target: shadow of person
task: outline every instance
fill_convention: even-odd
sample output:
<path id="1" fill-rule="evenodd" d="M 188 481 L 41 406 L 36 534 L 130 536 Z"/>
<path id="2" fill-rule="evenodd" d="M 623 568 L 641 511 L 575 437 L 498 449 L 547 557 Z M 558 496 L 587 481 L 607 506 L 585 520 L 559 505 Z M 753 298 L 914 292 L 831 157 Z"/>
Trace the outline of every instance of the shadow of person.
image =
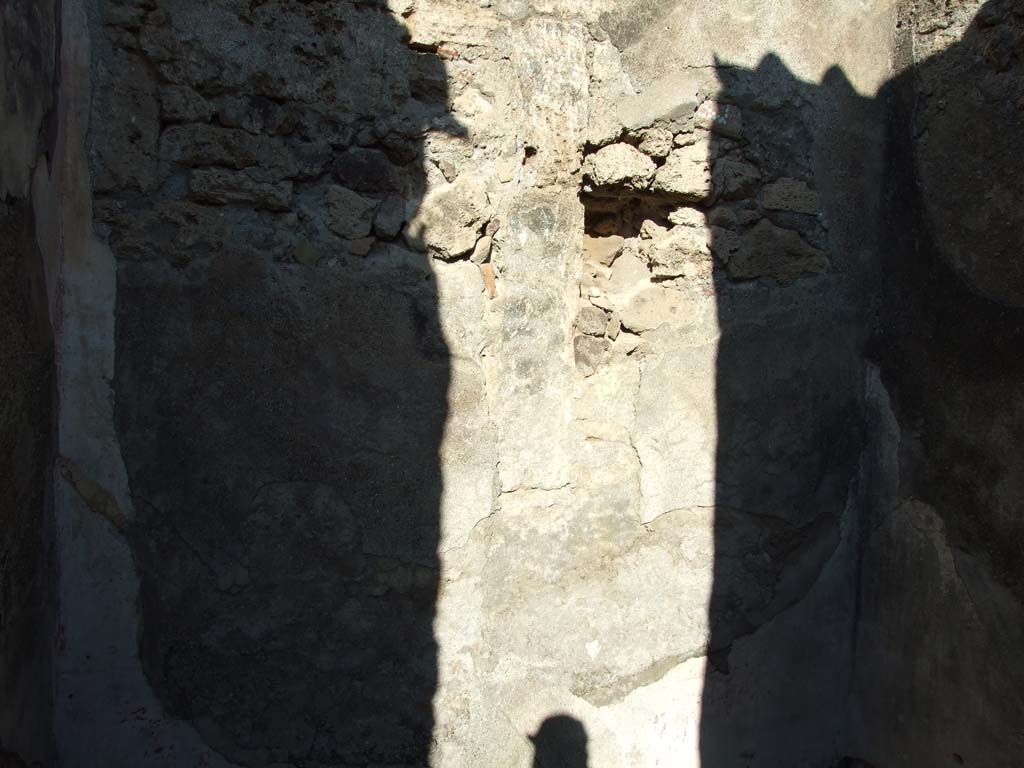
<path id="1" fill-rule="evenodd" d="M 432 741 L 432 703 L 437 677 L 433 624 L 438 586 L 439 507 L 442 489 L 438 452 L 447 413 L 450 360 L 438 317 L 438 297 L 428 256 L 405 246 L 400 230 L 415 213 L 426 187 L 424 137 L 427 131 L 463 135 L 448 115 L 445 67 L 434 52 L 410 49 L 406 28 L 383 7 L 359 3 L 289 5 L 286 13 L 272 3 L 207 7 L 200 22 L 186 4 L 168 3 L 147 19 L 145 72 L 157 71 L 162 114 L 154 179 L 104 188 L 109 168 L 97 166 L 97 218 L 110 228 L 110 244 L 118 260 L 116 420 L 135 510 L 126 532 L 141 579 L 141 658 L 147 678 L 170 714 L 193 724 L 207 743 L 232 762 L 251 766 L 301 761 L 335 765 L 426 766 Z M 102 54 L 122 61 L 127 83 L 141 53 L 121 50 L 123 34 Z M 112 162 L 134 137 L 115 135 L 93 163 Z"/>
<path id="2" fill-rule="evenodd" d="M 1024 598 L 1022 574 L 1010 564 L 1022 538 L 1020 524 L 996 520 L 987 508 L 994 483 L 1017 483 L 1022 457 L 987 427 L 983 399 L 1010 400 L 1021 379 L 1019 348 L 1023 327 L 1019 216 L 1008 211 L 1023 199 L 1020 163 L 1024 148 L 1017 102 L 1024 92 L 1006 72 L 1019 63 L 1021 35 L 1006 30 L 1019 5 L 994 0 L 984 5 L 961 41 L 900 73 L 873 98 L 860 96 L 837 67 L 819 83 L 802 82 L 774 55 L 752 70 L 720 64 L 717 102 L 737 106 L 743 117 L 743 137 L 717 135 L 709 154 L 717 169 L 727 160 L 732 175 L 717 176 L 712 233 L 718 318 L 715 558 L 709 610 L 709 662 L 702 699 L 700 755 L 704 767 L 867 765 L 856 754 L 882 765 L 943 764 L 954 757 L 969 764 L 1003 764 L 963 701 L 967 688 L 976 707 L 1020 698 L 994 680 L 978 693 L 973 656 L 933 603 L 909 592 L 943 591 L 870 541 L 893 501 L 890 476 L 900 472 L 900 493 L 927 500 L 944 520 L 953 540 L 993 554 L 997 576 Z M 877 365 L 898 417 L 915 423 L 914 455 L 899 456 L 905 467 L 882 466 L 874 451 L 883 429 L 870 366 Z M 970 642 L 999 651 L 995 622 Z M 970 394 L 978 380 L 1005 384 Z M 994 188 L 1004 196 L 1002 208 L 990 204 Z M 945 688 L 937 682 L 951 676 L 961 684 Z"/>
<path id="3" fill-rule="evenodd" d="M 588 764 L 587 733 L 582 723 L 571 716 L 560 714 L 546 718 L 536 733 L 529 737 L 534 746 L 534 768 L 587 768 Z"/>
<path id="4" fill-rule="evenodd" d="M 836 638 L 848 634 L 841 608 L 824 613 L 816 604 L 788 624 L 772 621 L 806 599 L 840 545 L 842 521 L 864 443 L 862 350 L 868 331 L 862 271 L 854 265 L 857 255 L 839 232 L 827 230 L 816 199 L 836 200 L 819 191 L 820 168 L 827 162 L 840 179 L 864 175 L 881 179 L 880 167 L 870 168 L 871 154 L 846 150 L 864 147 L 864 132 L 872 123 L 862 101 L 841 78 L 831 87 L 800 82 L 776 56 L 768 56 L 753 70 L 720 66 L 717 102 L 738 107 L 743 119 L 742 138 L 711 134 L 717 198 L 713 209 L 712 248 L 716 255 L 715 291 L 720 332 L 715 377 L 717 424 L 713 583 L 708 607 L 709 643 L 700 728 L 700 749 L 703 766 L 814 765 L 815 757 L 832 749 L 844 688 L 842 667 L 848 660 Z M 836 146 L 821 147 L 809 106 L 848 118 L 829 140 Z M 859 188 L 843 204 L 867 222 L 880 190 Z M 738 178 L 759 178 L 757 185 L 735 183 L 722 169 L 741 169 Z M 756 634 L 737 664 L 733 643 Z M 851 592 L 835 599 L 853 604 Z M 884 122 L 877 121 L 880 144 Z"/>

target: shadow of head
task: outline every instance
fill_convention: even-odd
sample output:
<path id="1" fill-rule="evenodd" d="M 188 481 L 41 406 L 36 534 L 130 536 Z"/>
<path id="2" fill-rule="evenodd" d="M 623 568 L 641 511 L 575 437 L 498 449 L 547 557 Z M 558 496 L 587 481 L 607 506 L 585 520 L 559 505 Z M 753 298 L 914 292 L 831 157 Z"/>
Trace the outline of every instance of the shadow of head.
<path id="1" fill-rule="evenodd" d="M 571 716 L 559 714 L 549 717 L 542 723 L 536 734 L 529 737 L 535 748 L 534 768 L 586 768 L 588 764 L 587 735 L 583 724 Z"/>

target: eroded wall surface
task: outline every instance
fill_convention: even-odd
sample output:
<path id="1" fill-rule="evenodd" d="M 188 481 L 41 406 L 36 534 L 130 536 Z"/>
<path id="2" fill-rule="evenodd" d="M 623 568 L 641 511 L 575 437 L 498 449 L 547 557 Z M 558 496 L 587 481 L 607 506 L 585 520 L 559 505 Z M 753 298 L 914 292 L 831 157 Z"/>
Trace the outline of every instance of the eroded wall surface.
<path id="1" fill-rule="evenodd" d="M 929 231 L 932 156 L 898 106 L 914 69 L 933 59 L 898 47 L 907 17 L 924 37 L 927 13 L 888 2 L 629 2 L 400 0 L 357 2 L 99 0 L 63 9 L 61 130 L 51 194 L 61 267 L 60 477 L 56 489 L 61 616 L 55 724 L 61 764 L 81 766 L 363 765 L 820 766 L 1000 763 L 1008 753 L 984 744 L 1020 720 L 1004 703 L 1013 674 L 956 696 L 981 663 L 1020 609 L 1013 582 L 983 557 L 1014 524 L 1011 468 L 1005 468 L 1005 512 L 963 512 L 954 487 L 940 502 L 921 491 L 953 461 L 941 434 L 918 445 L 900 370 L 933 377 L 917 387 L 932 426 L 974 418 L 966 400 L 949 405 L 921 331 L 938 327 L 910 264 L 914 236 Z M 986 596 L 986 619 L 962 615 L 965 562 Z M 1014 380 L 1009 368 L 976 392 L 980 401 L 1005 395 Z M 945 534 L 958 519 L 976 544 L 958 549 Z M 933 644 L 919 628 L 925 620 L 956 627 Z M 984 272 L 961 248 L 942 262 Z M 997 440 L 975 454 L 1016 455 Z M 982 724 L 968 707 L 1001 712 Z M 906 203 L 921 176 L 923 201 Z"/>

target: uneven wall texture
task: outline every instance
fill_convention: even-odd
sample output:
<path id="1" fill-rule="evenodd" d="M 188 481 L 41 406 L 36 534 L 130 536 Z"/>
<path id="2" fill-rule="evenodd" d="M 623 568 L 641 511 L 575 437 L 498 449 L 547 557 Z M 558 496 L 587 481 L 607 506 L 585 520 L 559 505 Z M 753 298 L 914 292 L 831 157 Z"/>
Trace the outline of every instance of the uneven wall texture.
<path id="1" fill-rule="evenodd" d="M 59 263 L 57 553 L 60 565 L 60 632 L 54 670 L 57 764 L 73 766 L 765 766 L 1011 765 L 1019 752 L 1021 585 L 1016 423 L 1019 226 L 1019 163 L 1020 11 L 1013 3 L 955 3 L 649 0 L 385 0 L 360 2 L 90 0 L 61 8 L 59 134 L 50 175 L 41 179 L 43 258 Z"/>

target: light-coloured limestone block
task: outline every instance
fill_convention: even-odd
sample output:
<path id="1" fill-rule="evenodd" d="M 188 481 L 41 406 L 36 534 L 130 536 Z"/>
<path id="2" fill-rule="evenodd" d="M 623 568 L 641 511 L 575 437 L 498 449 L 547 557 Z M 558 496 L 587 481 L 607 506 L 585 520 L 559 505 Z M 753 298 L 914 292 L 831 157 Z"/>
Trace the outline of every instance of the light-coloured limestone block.
<path id="1" fill-rule="evenodd" d="M 488 208 L 487 191 L 481 182 L 468 176 L 460 176 L 455 182 L 432 190 L 423 200 L 416 214 L 406 226 L 406 239 L 416 247 L 425 250 L 444 260 L 450 260 L 461 257 L 473 249 L 480 234 L 480 228 Z"/>
<path id="2" fill-rule="evenodd" d="M 622 186 L 635 189 L 641 189 L 647 186 L 656 169 L 654 162 L 646 155 L 631 145 L 619 143 L 604 147 L 588 157 L 583 170 L 584 174 L 597 186 Z"/>
<path id="3" fill-rule="evenodd" d="M 709 145 L 702 142 L 674 149 L 669 155 L 665 162 L 657 171 L 651 186 L 656 191 L 677 195 L 683 199 L 699 202 L 708 198 L 713 191 Z"/>

